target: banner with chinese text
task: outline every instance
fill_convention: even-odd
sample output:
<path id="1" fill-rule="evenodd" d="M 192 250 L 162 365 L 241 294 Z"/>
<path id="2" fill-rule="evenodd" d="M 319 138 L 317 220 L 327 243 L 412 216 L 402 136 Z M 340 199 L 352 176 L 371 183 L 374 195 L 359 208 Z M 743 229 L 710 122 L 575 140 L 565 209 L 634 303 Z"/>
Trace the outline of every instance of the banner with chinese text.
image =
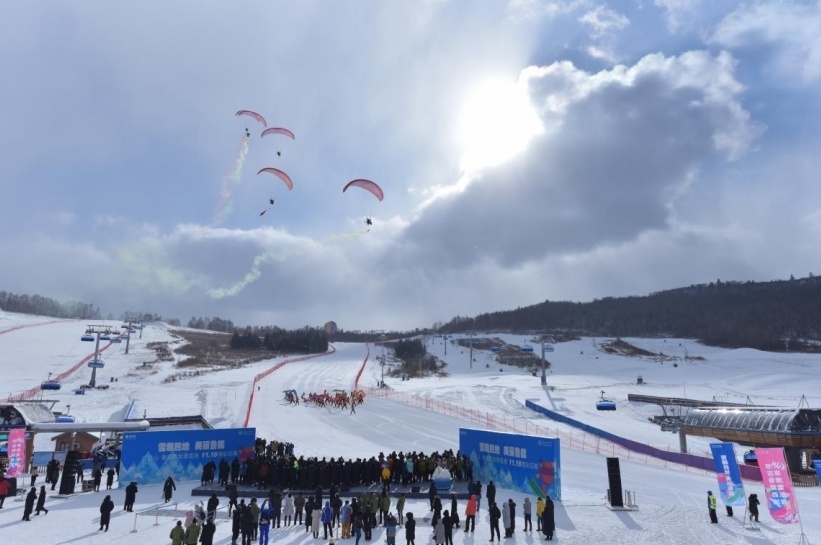
<path id="1" fill-rule="evenodd" d="M 730 506 L 745 506 L 746 500 L 742 479 L 735 455 L 733 443 L 711 443 L 710 446 L 715 465 L 717 478 L 721 497 L 725 505 Z"/>
<path id="2" fill-rule="evenodd" d="M 773 518 L 778 522 L 783 524 L 798 523 L 799 519 L 798 511 L 793 489 L 789 468 L 786 462 L 783 448 L 762 448 L 755 451 L 762 477 L 768 509 Z"/>
<path id="3" fill-rule="evenodd" d="M 9 462 L 8 468 L 6 474 L 7 478 L 16 477 L 23 474 L 25 470 L 26 456 L 26 430 L 22 428 L 8 430 L 9 434 L 7 448 L 7 454 Z"/>
<path id="4" fill-rule="evenodd" d="M 228 429 L 155 431 L 129 432 L 123 434 L 122 454 L 119 480 L 124 483 L 135 481 L 139 484 L 162 483 L 168 476 L 172 476 L 175 481 L 200 480 L 204 464 L 212 460 L 218 466 L 221 459 L 226 459 L 229 463 L 236 457 L 242 460 L 253 455 L 256 435 L 255 428 L 230 428 Z"/>
<path id="5" fill-rule="evenodd" d="M 560 439 L 460 428 L 460 453 L 467 454 L 473 462 L 473 476 L 486 486 L 489 481 L 493 480 L 497 488 L 507 488 L 543 497 L 548 494 L 553 500 L 561 500 L 560 457 Z"/>
<path id="6" fill-rule="evenodd" d="M 818 476 L 819 481 L 819 485 L 821 485 L 821 461 L 817 460 L 815 461 L 814 462 L 814 466 Z"/>

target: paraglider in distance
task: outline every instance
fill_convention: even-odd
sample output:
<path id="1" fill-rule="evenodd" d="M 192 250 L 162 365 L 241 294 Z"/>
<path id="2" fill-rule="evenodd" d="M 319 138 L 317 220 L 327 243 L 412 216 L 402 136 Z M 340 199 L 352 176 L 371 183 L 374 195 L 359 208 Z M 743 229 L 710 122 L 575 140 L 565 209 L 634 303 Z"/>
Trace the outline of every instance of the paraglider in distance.
<path id="1" fill-rule="evenodd" d="M 250 133 L 248 128 L 245 128 L 245 133 L 246 137 L 250 137 Z"/>
<path id="2" fill-rule="evenodd" d="M 267 127 L 267 123 L 263 117 L 257 113 L 249 110 L 240 110 L 234 115 L 239 116 L 243 116 L 243 115 L 252 117 L 254 119 L 263 124 L 263 126 Z"/>
<path id="3" fill-rule="evenodd" d="M 372 221 L 370 217 L 369 217 L 367 218 L 366 219 L 366 225 L 370 226 L 373 225 Z"/>
<path id="4" fill-rule="evenodd" d="M 267 167 L 262 169 L 258 173 L 258 175 L 264 172 L 267 173 L 273 174 L 282 180 L 288 188 L 289 190 L 293 190 L 293 183 L 289 176 L 284 172 L 278 169 L 271 167 Z"/>
<path id="5" fill-rule="evenodd" d="M 373 194 L 379 201 L 382 201 L 384 197 L 384 194 L 381 188 L 374 182 L 369 180 L 363 179 L 355 179 L 345 185 L 343 189 L 343 193 L 346 192 L 349 187 L 358 187 L 364 189 L 369 192 Z"/>
<path id="6" fill-rule="evenodd" d="M 333 321 L 329 321 L 325 323 L 324 328 L 327 334 L 330 335 L 335 334 L 338 330 L 337 323 Z"/>
<path id="7" fill-rule="evenodd" d="M 271 127 L 273 128 L 268 128 L 261 133 L 261 137 L 271 134 L 278 134 L 283 135 L 295 140 L 295 136 L 293 132 L 286 128 L 276 127 Z"/>
<path id="8" fill-rule="evenodd" d="M 261 212 L 260 212 L 259 216 L 263 216 L 264 215 L 269 211 L 271 207 L 275 202 L 276 201 L 272 198 L 269 198 L 269 207 Z"/>

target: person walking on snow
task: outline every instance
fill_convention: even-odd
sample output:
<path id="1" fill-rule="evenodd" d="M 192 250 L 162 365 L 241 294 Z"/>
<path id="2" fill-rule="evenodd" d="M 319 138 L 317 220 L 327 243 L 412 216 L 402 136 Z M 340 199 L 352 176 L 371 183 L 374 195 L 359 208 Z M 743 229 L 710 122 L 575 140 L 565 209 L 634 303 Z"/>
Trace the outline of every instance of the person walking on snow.
<path id="1" fill-rule="evenodd" d="M 39 497 L 38 497 L 36 506 L 35 515 L 39 515 L 42 510 L 48 515 L 49 510 L 45 508 L 44 504 L 46 499 L 46 490 L 45 486 L 41 486 L 40 491 Z"/>
<path id="2" fill-rule="evenodd" d="M 176 488 L 173 478 L 170 475 L 166 480 L 163 486 L 163 498 L 166 503 L 170 502 L 172 498 L 173 492 Z"/>

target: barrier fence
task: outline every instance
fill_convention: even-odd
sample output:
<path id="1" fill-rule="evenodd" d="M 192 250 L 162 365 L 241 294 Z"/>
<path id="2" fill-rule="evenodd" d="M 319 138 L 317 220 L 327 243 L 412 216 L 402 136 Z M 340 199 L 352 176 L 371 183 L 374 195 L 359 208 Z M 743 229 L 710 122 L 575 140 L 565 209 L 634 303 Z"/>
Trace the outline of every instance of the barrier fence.
<path id="1" fill-rule="evenodd" d="M 482 425 L 489 429 L 522 434 L 559 438 L 563 448 L 593 453 L 605 457 L 617 457 L 640 463 L 705 475 L 714 475 L 714 466 L 711 458 L 709 466 L 689 465 L 663 457 L 654 456 L 649 452 L 638 452 L 616 442 L 584 431 L 568 431 L 557 428 L 551 428 L 524 418 L 509 417 L 453 404 L 433 399 L 419 397 L 411 394 L 384 389 L 371 388 L 367 390 L 369 396 L 385 398 Z M 659 452 L 677 453 L 655 449 Z"/>
<path id="2" fill-rule="evenodd" d="M 268 376 L 275 371 L 287 364 L 299 362 L 326 356 L 335 353 L 335 347 L 331 346 L 329 351 L 321 354 L 311 354 L 295 358 L 284 360 L 263 372 L 256 375 L 252 383 L 251 393 L 249 399 L 244 423 L 243 427 L 248 427 L 251 412 L 254 400 L 254 396 L 258 382 Z"/>

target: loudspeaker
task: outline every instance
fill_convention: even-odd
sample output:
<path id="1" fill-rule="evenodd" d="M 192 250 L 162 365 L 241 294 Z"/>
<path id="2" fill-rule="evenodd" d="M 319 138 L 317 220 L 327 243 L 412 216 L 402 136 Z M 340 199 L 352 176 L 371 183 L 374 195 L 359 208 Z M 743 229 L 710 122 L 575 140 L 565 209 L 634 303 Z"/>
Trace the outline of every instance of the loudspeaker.
<path id="1" fill-rule="evenodd" d="M 623 507 L 623 496 L 620 472 L 619 458 L 615 457 L 615 458 L 608 457 L 607 462 L 610 496 L 610 505 L 613 507 Z"/>
<path id="2" fill-rule="evenodd" d="M 75 489 L 76 477 L 79 472 L 80 460 L 79 452 L 70 449 L 67 454 L 60 483 L 59 492 L 62 495 L 66 495 L 73 494 Z"/>

